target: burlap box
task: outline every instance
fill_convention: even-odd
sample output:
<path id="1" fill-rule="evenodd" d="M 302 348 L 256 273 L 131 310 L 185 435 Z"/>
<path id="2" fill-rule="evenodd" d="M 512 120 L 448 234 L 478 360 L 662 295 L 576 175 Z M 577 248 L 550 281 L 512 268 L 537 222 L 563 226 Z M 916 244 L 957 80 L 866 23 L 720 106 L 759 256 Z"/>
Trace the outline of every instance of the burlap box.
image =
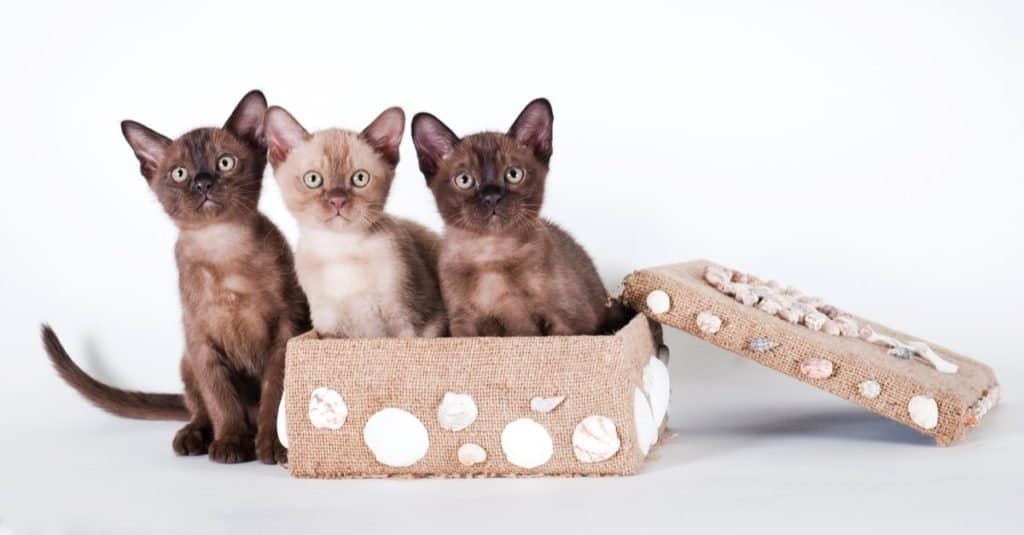
<path id="1" fill-rule="evenodd" d="M 310 332 L 288 343 L 284 402 L 290 470 L 293 476 L 327 478 L 393 476 L 572 475 L 622 475 L 635 473 L 663 429 L 664 415 L 655 426 L 644 383 L 644 369 L 666 380 L 654 402 L 667 405 L 667 372 L 657 356 L 661 329 L 639 314 L 611 336 L 408 339 L 322 339 Z M 463 429 L 442 428 L 440 409 L 447 393 L 471 398 L 477 416 Z M 377 452 L 370 450 L 375 438 L 367 435 L 370 417 L 382 411 L 395 415 L 395 408 L 411 415 L 419 424 L 403 414 L 398 419 L 379 417 Z M 429 443 L 422 458 L 416 459 L 421 448 L 384 442 L 414 443 L 423 439 L 421 424 Z M 342 420 L 333 413 L 325 420 L 317 406 L 330 405 L 329 412 L 337 412 L 339 399 L 347 412 Z M 544 433 L 550 438 L 550 457 L 544 460 Z M 447 416 L 467 418 L 464 404 Z M 639 437 L 635 412 L 639 409 L 648 422 L 641 422 Z"/>

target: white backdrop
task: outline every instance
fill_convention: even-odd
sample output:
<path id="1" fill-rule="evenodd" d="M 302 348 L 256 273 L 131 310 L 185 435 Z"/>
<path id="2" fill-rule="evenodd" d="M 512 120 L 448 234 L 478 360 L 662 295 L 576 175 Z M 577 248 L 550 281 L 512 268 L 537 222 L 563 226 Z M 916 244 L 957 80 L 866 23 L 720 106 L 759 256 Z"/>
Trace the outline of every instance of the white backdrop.
<path id="1" fill-rule="evenodd" d="M 117 421 L 88 408 L 49 371 L 37 339 L 38 322 L 49 320 L 84 367 L 113 382 L 142 389 L 177 390 L 181 332 L 172 248 L 176 232 L 149 192 L 117 124 L 129 117 L 173 137 L 195 126 L 221 124 L 247 89 L 259 88 L 310 128 L 337 126 L 360 129 L 388 105 L 435 113 L 458 133 L 506 128 L 530 98 L 548 96 L 555 111 L 555 149 L 544 214 L 569 230 L 590 250 L 610 288 L 632 268 L 705 257 L 795 284 L 859 313 L 939 342 L 992 363 L 1008 388 L 1007 407 L 1014 406 L 1023 369 L 1019 346 L 1024 225 L 1024 5 L 1017 2 L 640 2 L 568 5 L 551 2 L 358 2 L 246 2 L 231 6 L 212 2 L 106 3 L 97 6 L 71 1 L 22 3 L 0 17 L 0 137 L 5 179 L 0 205 L 2 363 L 0 402 L 13 430 L 0 443 L 13 454 L 46 439 L 55 422 L 73 422 L 82 430 L 114 434 L 94 442 L 104 456 L 115 455 L 138 424 Z M 407 135 L 388 210 L 441 228 Z M 173 426 L 161 424 L 145 441 L 165 471 L 186 465 L 228 478 L 261 470 L 253 465 L 233 472 L 191 464 L 168 455 Z M 261 208 L 294 239 L 296 230 L 268 173 Z M 737 369 L 755 374 L 746 396 L 757 400 L 759 384 L 776 396 L 799 385 L 783 385 L 742 363 Z M 711 368 L 729 357 L 679 340 Z M 35 501 L 0 492 L 0 527 L 6 512 Z M 63 468 L 61 445 L 54 445 L 50 469 Z M 1019 429 L 1006 427 L 1002 433 L 1020 446 Z M 1023 475 L 1017 459 L 1001 473 Z M 710 374 L 708 379 L 729 383 L 731 374 Z"/>

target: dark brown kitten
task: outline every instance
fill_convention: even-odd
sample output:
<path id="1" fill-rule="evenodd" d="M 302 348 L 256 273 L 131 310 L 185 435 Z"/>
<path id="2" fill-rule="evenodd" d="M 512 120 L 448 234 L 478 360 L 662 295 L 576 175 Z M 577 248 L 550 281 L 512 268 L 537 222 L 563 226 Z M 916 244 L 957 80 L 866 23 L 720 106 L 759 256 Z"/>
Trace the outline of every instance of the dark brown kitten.
<path id="1" fill-rule="evenodd" d="M 266 158 L 263 118 L 268 105 L 262 93 L 253 90 L 243 98 L 222 128 L 198 128 L 173 141 L 134 121 L 122 122 L 122 131 L 140 161 L 143 177 L 180 231 L 176 249 L 186 346 L 181 366 L 185 395 L 128 392 L 95 381 L 74 364 L 49 326 L 43 326 L 43 341 L 52 362 L 65 380 L 94 404 L 117 415 L 134 418 L 189 420 L 174 438 L 173 449 L 180 455 L 208 454 L 213 461 L 230 463 L 252 460 L 255 455 L 266 464 L 286 460 L 286 451 L 276 436 L 276 417 L 282 391 L 285 342 L 309 327 L 308 307 L 296 279 L 291 251 L 277 227 L 257 210 Z"/>
<path id="2" fill-rule="evenodd" d="M 589 256 L 564 230 L 539 217 L 552 149 L 552 111 L 547 99 L 536 99 L 525 108 L 506 134 L 486 132 L 459 138 L 437 118 L 427 113 L 416 114 L 411 125 L 420 165 L 446 226 L 439 261 L 441 287 L 453 336 L 496 336 L 592 334 L 601 331 L 609 317 L 607 293 Z"/>

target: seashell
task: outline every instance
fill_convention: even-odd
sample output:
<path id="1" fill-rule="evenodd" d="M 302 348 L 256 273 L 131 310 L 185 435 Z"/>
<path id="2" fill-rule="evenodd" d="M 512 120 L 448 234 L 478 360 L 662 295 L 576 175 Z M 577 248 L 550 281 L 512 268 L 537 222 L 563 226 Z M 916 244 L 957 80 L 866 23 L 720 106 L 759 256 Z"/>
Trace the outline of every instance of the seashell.
<path id="1" fill-rule="evenodd" d="M 841 336 L 852 337 L 857 337 L 859 334 L 859 324 L 852 318 L 848 316 L 839 316 L 834 320 L 839 326 Z"/>
<path id="2" fill-rule="evenodd" d="M 547 413 L 553 410 L 565 400 L 565 395 L 560 396 L 552 396 L 548 397 L 538 396 L 532 398 L 530 404 L 531 410 L 542 413 Z"/>
<path id="3" fill-rule="evenodd" d="M 867 380 L 858 384 L 858 390 L 860 395 L 868 399 L 875 399 L 881 394 L 881 386 L 876 380 Z"/>
<path id="4" fill-rule="evenodd" d="M 671 307 L 671 301 L 669 296 L 665 291 L 659 290 L 654 290 L 647 295 L 646 302 L 648 309 L 655 314 L 663 314 L 669 311 Z"/>
<path id="5" fill-rule="evenodd" d="M 918 341 L 911 341 L 906 344 L 916 353 L 923 358 L 928 361 L 941 373 L 956 373 L 958 370 L 958 365 L 942 358 L 929 347 L 926 343 Z"/>
<path id="6" fill-rule="evenodd" d="M 778 346 L 779 344 L 767 338 L 761 337 L 752 339 L 748 343 L 748 349 L 757 353 L 765 354 Z"/>
<path id="7" fill-rule="evenodd" d="M 664 344 L 660 344 L 658 348 L 657 354 L 657 358 L 663 362 L 667 366 L 669 362 L 670 358 L 670 350 L 668 346 Z"/>
<path id="8" fill-rule="evenodd" d="M 803 317 L 803 312 L 797 308 L 792 306 L 787 306 L 778 311 L 777 315 L 781 318 L 791 323 L 795 324 L 800 322 Z"/>
<path id="9" fill-rule="evenodd" d="M 810 329 L 816 331 L 820 331 L 828 320 L 827 316 L 816 310 L 804 315 L 803 324 Z"/>
<path id="10" fill-rule="evenodd" d="M 826 315 L 830 319 L 835 319 L 840 315 L 840 311 L 836 308 L 830 305 L 823 305 L 818 307 L 818 311 Z"/>
<path id="11" fill-rule="evenodd" d="M 721 318 L 711 312 L 706 311 L 699 313 L 696 320 L 698 328 L 702 333 L 712 335 L 720 331 L 722 324 Z"/>
<path id="12" fill-rule="evenodd" d="M 468 394 L 462 393 L 446 392 L 437 410 L 437 419 L 441 427 L 453 431 L 458 431 L 464 429 L 473 423 L 478 415 L 478 410 L 473 398 Z"/>
<path id="13" fill-rule="evenodd" d="M 709 265 L 705 271 L 704 277 L 707 282 L 716 287 L 721 286 L 728 282 L 731 282 L 731 273 L 719 266 Z"/>
<path id="14" fill-rule="evenodd" d="M 286 391 L 282 391 L 282 394 L 278 409 L 276 425 L 276 429 L 279 441 L 285 448 L 289 448 L 288 441 L 286 407 L 285 400 L 286 402 L 287 395 Z"/>
<path id="15" fill-rule="evenodd" d="M 783 290 L 784 286 L 780 283 L 774 280 L 770 280 L 765 283 L 765 285 L 771 288 L 777 292 L 781 292 Z"/>
<path id="16" fill-rule="evenodd" d="M 459 447 L 457 451 L 457 457 L 460 463 L 465 466 L 470 466 L 484 462 L 487 457 L 486 451 L 480 446 L 474 443 L 466 443 Z"/>
<path id="17" fill-rule="evenodd" d="M 655 357 L 651 357 L 648 363 L 642 371 L 642 386 L 649 400 L 653 421 L 656 427 L 660 427 L 667 413 L 670 397 L 670 376 L 666 366 Z"/>
<path id="18" fill-rule="evenodd" d="M 825 304 L 823 299 L 819 297 L 803 296 L 797 297 L 797 302 L 804 304 L 816 310 L 818 309 L 816 308 Z"/>
<path id="19" fill-rule="evenodd" d="M 936 427 L 938 423 L 938 408 L 934 399 L 928 396 L 922 395 L 916 395 L 908 402 L 908 410 L 911 420 L 917 425 L 925 429 L 932 429 Z"/>
<path id="20" fill-rule="evenodd" d="M 520 418 L 508 424 L 502 432 L 500 439 L 502 449 L 508 461 L 512 464 L 519 467 L 529 469 L 535 468 L 548 462 L 553 453 L 553 444 L 550 434 L 542 425 L 529 418 Z"/>
<path id="21" fill-rule="evenodd" d="M 753 306 L 759 302 L 759 298 L 755 295 L 748 289 L 737 289 L 734 298 L 739 302 L 746 306 Z"/>
<path id="22" fill-rule="evenodd" d="M 761 285 L 751 286 L 751 292 L 755 295 L 760 298 L 765 298 L 774 296 L 777 292 L 772 288 L 762 284 Z"/>
<path id="23" fill-rule="evenodd" d="M 874 328 L 867 324 L 862 324 L 858 332 L 858 336 L 865 341 L 874 342 L 874 338 L 876 335 Z"/>
<path id="24" fill-rule="evenodd" d="M 393 467 L 405 467 L 413 465 L 425 456 L 429 447 L 429 435 L 423 423 L 414 415 L 404 410 L 396 408 L 385 408 L 373 414 L 366 423 L 363 430 L 364 441 L 379 463 Z"/>
<path id="25" fill-rule="evenodd" d="M 348 409 L 342 397 L 337 391 L 324 387 L 318 387 L 311 393 L 308 411 L 308 417 L 313 426 L 319 429 L 325 429 L 336 430 L 342 427 L 348 415 Z"/>
<path id="26" fill-rule="evenodd" d="M 749 278 L 747 274 L 737 271 L 732 273 L 731 280 L 735 283 L 741 283 L 745 284 L 749 282 Z"/>
<path id="27" fill-rule="evenodd" d="M 775 315 L 779 313 L 783 308 L 783 307 L 779 302 L 774 299 L 770 297 L 765 297 L 757 304 L 757 308 L 769 314 Z"/>
<path id="28" fill-rule="evenodd" d="M 572 436 L 573 451 L 578 460 L 585 463 L 594 463 L 606 460 L 615 455 L 619 449 L 621 444 L 614 422 L 609 417 L 598 415 L 593 415 L 585 418 L 576 426 Z"/>
<path id="29" fill-rule="evenodd" d="M 817 357 L 811 357 L 801 362 L 800 367 L 800 371 L 803 376 L 814 379 L 825 379 L 832 376 L 834 369 L 833 363 L 829 360 Z"/>
<path id="30" fill-rule="evenodd" d="M 654 422 L 650 404 L 640 388 L 634 388 L 634 421 L 636 432 L 637 444 L 642 454 L 646 456 L 650 448 L 657 440 L 658 427 Z"/>
<path id="31" fill-rule="evenodd" d="M 900 346 L 893 347 L 888 350 L 888 354 L 895 357 L 902 359 L 908 360 L 914 358 L 915 352 L 911 348 L 904 346 L 900 345 Z"/>
<path id="32" fill-rule="evenodd" d="M 837 336 L 841 335 L 841 329 L 838 323 L 834 320 L 829 319 L 823 323 L 821 331 L 833 336 Z"/>

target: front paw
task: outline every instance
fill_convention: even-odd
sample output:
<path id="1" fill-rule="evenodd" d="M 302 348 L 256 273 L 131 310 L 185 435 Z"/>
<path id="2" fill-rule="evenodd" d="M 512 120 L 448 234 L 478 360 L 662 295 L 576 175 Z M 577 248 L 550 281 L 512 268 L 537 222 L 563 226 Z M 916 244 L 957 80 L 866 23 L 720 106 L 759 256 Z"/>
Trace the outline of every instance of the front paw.
<path id="1" fill-rule="evenodd" d="M 177 454 L 190 456 L 197 455 L 202 455 L 207 453 L 211 442 L 212 430 L 209 426 L 198 425 L 190 423 L 182 427 L 176 434 L 172 443 L 172 447 Z"/>
<path id="2" fill-rule="evenodd" d="M 214 440 L 209 447 L 209 457 L 212 461 L 227 464 L 232 464 L 251 461 L 255 458 L 254 451 L 253 440 L 251 435 L 246 436 L 238 435 L 229 435 Z"/>
<path id="3" fill-rule="evenodd" d="M 256 440 L 256 454 L 258 459 L 265 464 L 287 464 L 287 450 L 278 439 L 275 433 L 258 433 Z"/>

